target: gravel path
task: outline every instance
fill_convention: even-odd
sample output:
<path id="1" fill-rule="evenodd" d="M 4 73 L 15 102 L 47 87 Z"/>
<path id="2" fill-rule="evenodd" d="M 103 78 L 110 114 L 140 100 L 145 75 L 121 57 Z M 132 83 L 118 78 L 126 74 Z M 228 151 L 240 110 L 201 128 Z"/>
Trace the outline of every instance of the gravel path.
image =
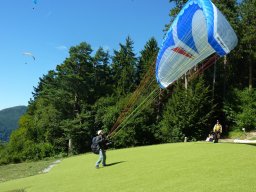
<path id="1" fill-rule="evenodd" d="M 54 162 L 53 163 L 43 170 L 42 169 L 42 173 L 47 173 L 55 166 L 57 166 L 55 165 L 61 162 L 61 160 L 57 160 Z"/>

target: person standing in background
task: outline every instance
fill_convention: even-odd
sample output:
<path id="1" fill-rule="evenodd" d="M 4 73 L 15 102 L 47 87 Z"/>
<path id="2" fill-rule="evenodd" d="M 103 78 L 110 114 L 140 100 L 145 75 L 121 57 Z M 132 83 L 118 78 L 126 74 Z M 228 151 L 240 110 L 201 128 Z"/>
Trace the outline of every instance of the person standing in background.
<path id="1" fill-rule="evenodd" d="M 218 141 L 222 132 L 222 126 L 219 122 L 219 120 L 217 120 L 216 124 L 214 126 L 213 130 L 214 134 L 213 141 L 214 143 L 218 143 Z"/>

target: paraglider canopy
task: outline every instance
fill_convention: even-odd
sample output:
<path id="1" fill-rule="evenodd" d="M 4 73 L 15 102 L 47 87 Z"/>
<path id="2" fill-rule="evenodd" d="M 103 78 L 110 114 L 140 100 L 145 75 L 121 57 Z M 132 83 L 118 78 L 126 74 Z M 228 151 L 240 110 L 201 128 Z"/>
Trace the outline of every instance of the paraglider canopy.
<path id="1" fill-rule="evenodd" d="M 33 0 L 34 5 L 38 4 L 37 3 L 37 0 Z M 35 9 L 35 7 L 32 8 Z"/>
<path id="2" fill-rule="evenodd" d="M 214 53 L 218 54 L 219 56 L 223 56 L 229 53 L 237 44 L 237 37 L 233 29 L 224 16 L 210 0 L 189 0 L 184 6 L 170 27 L 163 41 L 157 57 L 156 66 L 156 77 L 157 81 L 162 88 L 166 88 L 178 79 L 190 69 Z"/>
<path id="3" fill-rule="evenodd" d="M 30 57 L 35 61 L 35 59 L 34 55 L 30 52 L 24 52 L 23 55 Z"/>

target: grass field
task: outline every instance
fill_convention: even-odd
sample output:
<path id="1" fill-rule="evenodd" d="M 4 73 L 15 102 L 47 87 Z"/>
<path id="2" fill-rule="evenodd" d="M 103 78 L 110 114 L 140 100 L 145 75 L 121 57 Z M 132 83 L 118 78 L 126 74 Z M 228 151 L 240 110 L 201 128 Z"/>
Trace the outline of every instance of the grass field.
<path id="1" fill-rule="evenodd" d="M 43 160 L 45 161 L 27 162 L 16 164 L 12 164 L 1 166 L 0 167 L 0 182 L 2 182 L 19 178 L 21 178 L 36 175 L 46 168 L 54 162 L 54 160 Z"/>
<path id="2" fill-rule="evenodd" d="M 98 157 L 93 154 L 85 154 L 64 159 L 61 163 L 57 164 L 50 172 L 20 179 L 12 180 L 0 183 L 0 192 L 16 192 L 20 191 L 27 192 L 89 192 L 93 191 L 120 192 L 215 192 L 256 192 L 256 165 L 255 161 L 256 157 L 256 146 L 251 145 L 239 144 L 221 143 L 217 144 L 201 142 L 195 143 L 187 143 L 167 144 L 108 151 L 107 154 L 107 163 L 110 165 L 96 170 L 94 164 Z"/>

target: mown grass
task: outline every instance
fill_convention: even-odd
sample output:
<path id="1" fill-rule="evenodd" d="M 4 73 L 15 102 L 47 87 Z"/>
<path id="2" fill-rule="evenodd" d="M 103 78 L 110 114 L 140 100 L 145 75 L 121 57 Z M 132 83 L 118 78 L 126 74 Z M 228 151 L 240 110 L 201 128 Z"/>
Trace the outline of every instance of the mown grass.
<path id="1" fill-rule="evenodd" d="M 229 191 L 236 192 L 256 192 L 256 186 L 255 162 L 256 152 L 256 147 L 251 145 L 223 143 L 216 144 L 200 142 L 196 143 L 184 143 L 157 145 L 109 151 L 107 153 L 109 166 L 95 170 L 94 164 L 98 157 L 93 154 L 86 154 L 65 159 L 61 163 L 56 165 L 49 173 L 34 176 L 0 183 L 0 191 L 2 192 L 22 190 L 26 192 L 83 192 L 97 191 L 120 192 L 161 192 L 165 191 L 176 192 L 218 192 L 225 192 Z"/>

